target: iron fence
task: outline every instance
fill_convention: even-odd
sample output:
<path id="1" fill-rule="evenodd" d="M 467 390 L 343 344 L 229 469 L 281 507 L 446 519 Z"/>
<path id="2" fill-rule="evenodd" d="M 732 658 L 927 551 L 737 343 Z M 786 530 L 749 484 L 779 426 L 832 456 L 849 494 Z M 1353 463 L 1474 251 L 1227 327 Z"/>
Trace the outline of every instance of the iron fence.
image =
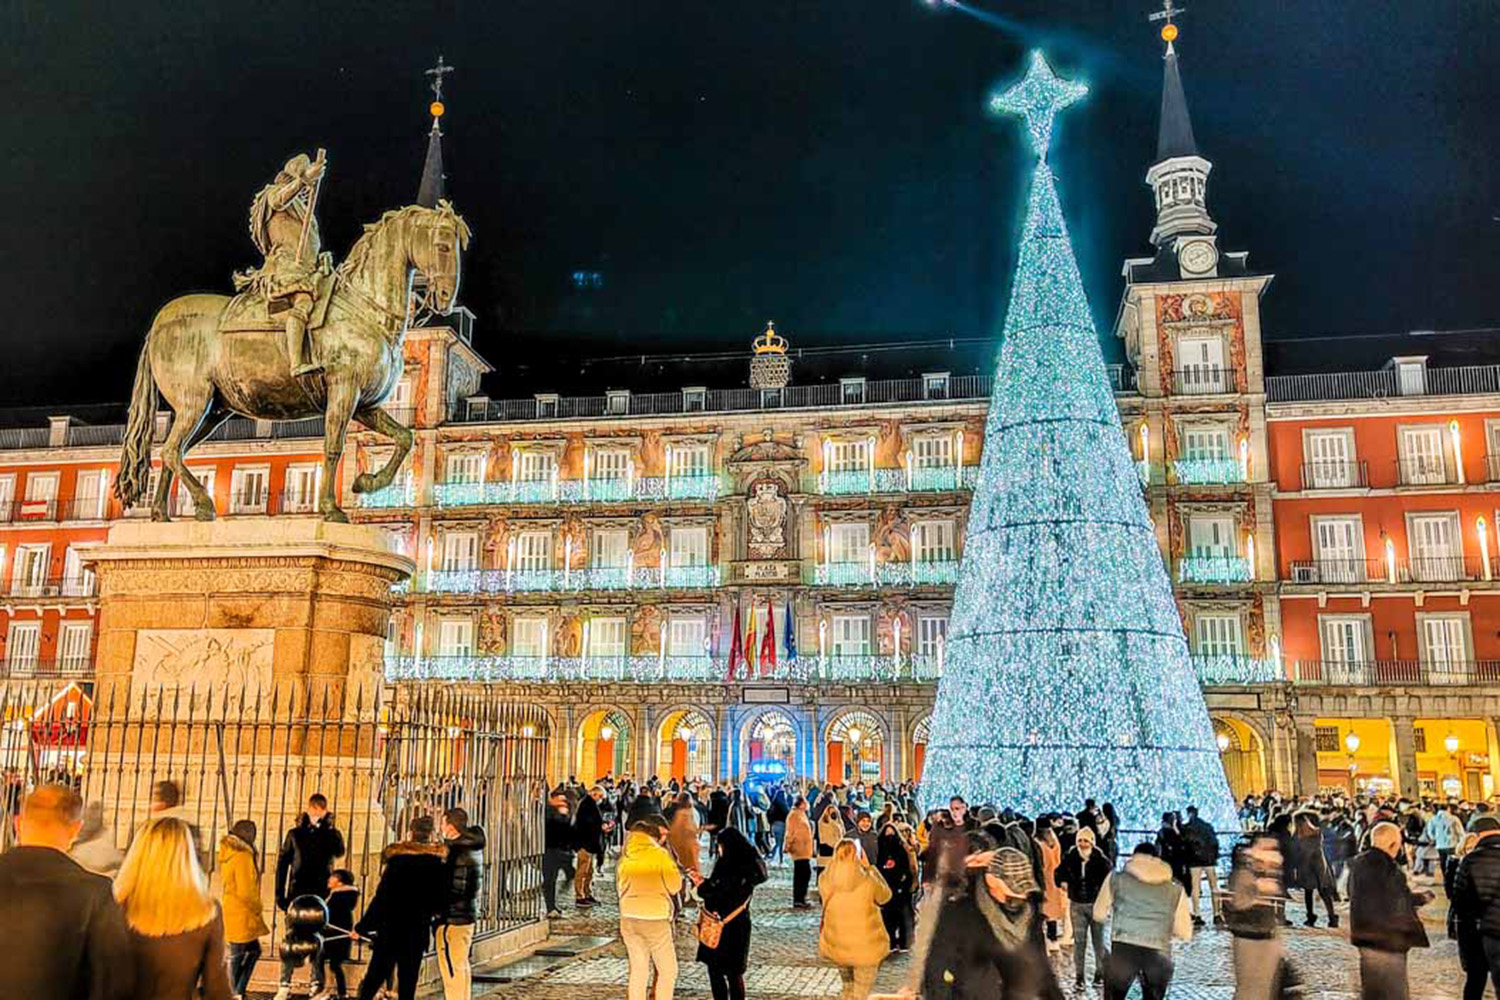
<path id="1" fill-rule="evenodd" d="M 372 897 L 385 846 L 405 837 L 411 818 L 430 814 L 441 829 L 443 811 L 461 806 L 485 832 L 484 885 L 476 936 L 489 936 L 542 919 L 541 864 L 549 723 L 541 708 L 507 701 L 496 692 L 409 685 L 351 687 L 341 680 L 288 682 L 267 690 L 154 688 L 13 680 L 0 682 L 0 754 L 5 822 L 0 825 L 0 848 L 14 835 L 13 818 L 26 791 L 43 781 L 67 781 L 102 809 L 103 835 L 123 851 L 150 814 L 153 784 L 173 780 L 183 792 L 178 814 L 199 827 L 201 855 L 212 872 L 219 842 L 234 821 L 255 821 L 263 903 L 276 941 L 280 914 L 274 906 L 279 847 L 313 792 L 323 793 L 345 839 L 345 854 L 337 864 L 356 873 L 363 901 Z"/>

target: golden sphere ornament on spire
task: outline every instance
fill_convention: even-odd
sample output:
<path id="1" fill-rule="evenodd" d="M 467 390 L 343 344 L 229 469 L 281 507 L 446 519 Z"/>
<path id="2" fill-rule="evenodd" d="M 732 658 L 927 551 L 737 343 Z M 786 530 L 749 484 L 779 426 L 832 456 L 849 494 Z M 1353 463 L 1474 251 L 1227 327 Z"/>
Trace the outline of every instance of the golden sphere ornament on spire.
<path id="1" fill-rule="evenodd" d="M 441 118 L 445 112 L 445 106 L 443 102 L 439 101 L 433 101 L 430 105 L 429 109 L 433 118 Z"/>
<path id="2" fill-rule="evenodd" d="M 1179 35 L 1179 29 L 1175 24 L 1169 23 L 1162 27 L 1160 34 L 1163 40 L 1169 44 L 1175 41 Z"/>

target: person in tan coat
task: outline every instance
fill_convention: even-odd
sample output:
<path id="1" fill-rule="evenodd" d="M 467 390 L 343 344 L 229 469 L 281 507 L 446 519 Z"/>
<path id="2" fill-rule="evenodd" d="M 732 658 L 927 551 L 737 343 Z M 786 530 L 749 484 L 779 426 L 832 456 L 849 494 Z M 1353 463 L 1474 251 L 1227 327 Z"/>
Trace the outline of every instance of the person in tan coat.
<path id="1" fill-rule="evenodd" d="M 1041 906 L 1041 912 L 1046 923 L 1047 951 L 1052 952 L 1060 949 L 1062 923 L 1069 906 L 1067 890 L 1056 882 L 1054 877 L 1062 857 L 1061 845 L 1050 822 L 1040 826 L 1035 839 L 1041 860 L 1043 898 Z"/>
<path id="2" fill-rule="evenodd" d="M 862 854 L 855 840 L 844 840 L 837 844 L 833 856 L 818 883 L 824 910 L 819 945 L 820 954 L 839 966 L 843 985 L 841 1000 L 865 1000 L 871 991 L 880 964 L 889 953 L 889 937 L 881 916 L 880 906 L 891 899 L 891 891 L 884 879 Z"/>
<path id="3" fill-rule="evenodd" d="M 807 892 L 811 881 L 812 861 L 815 851 L 815 844 L 811 823 L 808 816 L 808 802 L 804 796 L 797 796 L 787 819 L 784 846 L 784 851 L 793 861 L 793 907 L 797 909 L 808 909 L 812 906 L 807 900 Z"/>

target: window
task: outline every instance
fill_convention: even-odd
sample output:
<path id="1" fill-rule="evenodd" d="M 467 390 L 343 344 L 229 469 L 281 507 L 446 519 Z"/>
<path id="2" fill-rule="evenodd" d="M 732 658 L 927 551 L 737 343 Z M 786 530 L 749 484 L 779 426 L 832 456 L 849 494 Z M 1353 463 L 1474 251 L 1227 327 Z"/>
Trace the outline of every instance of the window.
<path id="1" fill-rule="evenodd" d="M 449 532 L 444 534 L 441 570 L 446 573 L 471 572 L 479 569 L 479 536 L 477 532 Z"/>
<path id="2" fill-rule="evenodd" d="M 1460 614 L 1419 614 L 1417 616 L 1420 632 L 1421 654 L 1424 662 L 1435 668 L 1458 667 L 1470 662 L 1470 623 L 1467 616 Z"/>
<path id="3" fill-rule="evenodd" d="M 551 569 L 553 549 L 551 531 L 524 531 L 517 534 L 516 558 L 518 562 L 514 568 L 521 571 L 542 571 Z"/>
<path id="4" fill-rule="evenodd" d="M 528 482 L 549 481 L 554 477 L 557 466 L 555 454 L 551 452 L 533 451 L 520 451 L 517 466 L 519 481 Z"/>
<path id="5" fill-rule="evenodd" d="M 1243 654 L 1242 631 L 1239 615 L 1211 614 L 1200 614 L 1194 620 L 1198 654 L 1207 657 L 1238 657 Z"/>
<path id="6" fill-rule="evenodd" d="M 481 453 L 461 453 L 447 455 L 445 482 L 451 484 L 475 484 L 484 482 L 485 468 L 485 455 Z"/>
<path id="7" fill-rule="evenodd" d="M 953 521 L 935 521 L 917 522 L 912 527 L 912 550 L 915 561 L 921 563 L 940 563 L 956 561 L 955 526 Z"/>
<path id="8" fill-rule="evenodd" d="M 8 474 L 0 477 L 0 518 L 7 521 L 12 519 L 12 510 L 15 498 L 15 488 L 16 480 L 14 474 Z"/>
<path id="9" fill-rule="evenodd" d="M 185 482 L 179 479 L 176 489 L 177 495 L 177 512 L 184 517 L 194 516 L 197 507 Z M 215 468 L 189 468 L 191 472 L 199 481 L 212 500 L 214 490 Z"/>
<path id="10" fill-rule="evenodd" d="M 613 448 L 602 448 L 594 451 L 591 456 L 591 467 L 590 478 L 598 480 L 624 480 L 630 475 L 630 453 L 627 449 Z"/>
<path id="11" fill-rule="evenodd" d="M 556 418 L 559 404 L 559 397 L 554 394 L 536 394 L 537 417 L 541 419 Z"/>
<path id="12" fill-rule="evenodd" d="M 42 596 L 45 590 L 48 572 L 50 567 L 50 544 L 30 544 L 17 546 L 14 563 L 13 576 L 13 592 L 20 596 Z"/>
<path id="13" fill-rule="evenodd" d="M 629 411 L 630 394 L 628 390 L 611 390 L 606 392 L 607 408 L 607 413 L 611 415 L 626 415 Z"/>
<path id="14" fill-rule="evenodd" d="M 922 615 L 917 618 L 916 651 L 917 655 L 934 659 L 938 658 L 940 646 L 945 642 L 949 619 L 947 615 Z"/>
<path id="15" fill-rule="evenodd" d="M 761 389 L 761 408 L 778 408 L 782 406 L 783 396 L 782 390 L 778 388 Z"/>
<path id="16" fill-rule="evenodd" d="M 1425 363 L 1416 360 L 1408 362 L 1399 362 L 1396 366 L 1400 395 L 1425 395 Z"/>
<path id="17" fill-rule="evenodd" d="M 869 559 L 869 525 L 865 523 L 841 523 L 831 525 L 828 561 L 834 563 L 855 563 L 864 562 Z"/>
<path id="18" fill-rule="evenodd" d="M 440 621 L 439 630 L 439 644 L 438 655 L 443 656 L 464 657 L 474 655 L 474 623 L 472 618 L 445 618 Z"/>
<path id="19" fill-rule="evenodd" d="M 41 622 L 35 621 L 12 621 L 9 627 L 6 650 L 6 661 L 12 673 L 29 673 L 35 669 L 39 655 Z"/>
<path id="20" fill-rule="evenodd" d="M 1457 513 L 1408 514 L 1408 535 L 1413 579 L 1420 581 L 1449 581 L 1463 579 L 1464 571 L 1459 535 L 1459 522 Z"/>
<path id="21" fill-rule="evenodd" d="M 230 513 L 241 514 L 265 513 L 269 492 L 269 467 L 237 467 L 232 473 Z"/>
<path id="22" fill-rule="evenodd" d="M 94 592 L 94 571 L 92 567 L 85 568 L 82 563 L 78 549 L 70 544 L 65 551 L 64 578 L 62 584 L 62 591 L 65 596 L 92 596 Z"/>
<path id="23" fill-rule="evenodd" d="M 536 616 L 515 617 L 512 622 L 510 650 L 511 656 L 529 658 L 543 658 L 547 656 L 548 624 L 546 617 Z"/>
<path id="24" fill-rule="evenodd" d="M 308 513 L 316 509 L 321 482 L 321 473 L 322 469 L 320 464 L 303 464 L 289 466 L 286 473 L 286 485 L 283 509 L 288 513 Z"/>
<path id="25" fill-rule="evenodd" d="M 683 390 L 684 412 L 703 412 L 706 408 L 706 388 L 688 388 Z"/>
<path id="26" fill-rule="evenodd" d="M 55 510 L 59 475 L 55 473 L 33 473 L 28 475 L 26 481 L 26 494 L 20 510 L 22 519 L 51 518 Z"/>
<path id="27" fill-rule="evenodd" d="M 841 379 L 841 402 L 846 405 L 855 405 L 864 403 L 866 399 L 866 379 L 861 378 L 847 378 Z"/>
<path id="28" fill-rule="evenodd" d="M 701 616 L 675 616 L 670 619 L 668 631 L 668 655 L 687 657 L 705 657 L 707 652 L 705 619 Z"/>
<path id="29" fill-rule="evenodd" d="M 412 407 L 411 392 L 412 386 L 410 377 L 402 377 L 397 383 L 388 399 L 381 405 L 385 410 L 404 415 L 405 411 L 409 411 Z"/>
<path id="30" fill-rule="evenodd" d="M 1184 428 L 1182 458 L 1187 460 L 1222 461 L 1230 458 L 1229 435 L 1224 428 Z"/>
<path id="31" fill-rule="evenodd" d="M 931 400 L 941 400 L 949 398 L 949 389 L 950 377 L 948 372 L 925 374 L 923 378 L 924 398 Z"/>
<path id="32" fill-rule="evenodd" d="M 1189 521 L 1190 555 L 1196 558 L 1220 558 L 1232 556 L 1235 552 L 1233 537 L 1234 533 L 1234 521 L 1232 517 L 1192 516 Z"/>
<path id="33" fill-rule="evenodd" d="M 1491 420 L 1486 422 L 1486 431 L 1487 453 L 1486 459 L 1489 482 L 1500 482 L 1500 420 Z"/>
<path id="34" fill-rule="evenodd" d="M 1228 381 L 1223 359 L 1223 340 L 1217 337 L 1184 337 L 1179 341 L 1180 369 L 1180 391 L 1186 394 L 1203 394 L 1222 393 L 1228 391 Z"/>
<path id="35" fill-rule="evenodd" d="M 870 617 L 866 615 L 834 615 L 832 619 L 832 655 L 837 656 L 861 656 L 868 655 L 870 651 Z"/>
<path id="36" fill-rule="evenodd" d="M 1366 565 L 1361 518 L 1349 516 L 1317 517 L 1312 519 L 1318 575 L 1322 583 L 1353 583 L 1364 582 L 1366 578 Z"/>
<path id="37" fill-rule="evenodd" d="M 710 475 L 709 447 L 703 444 L 670 445 L 668 452 L 669 474 L 674 477 L 701 477 Z"/>
<path id="38" fill-rule="evenodd" d="M 829 457 L 829 471 L 836 472 L 867 471 L 870 466 L 871 455 L 868 439 L 859 440 L 838 440 L 830 442 Z"/>
<path id="39" fill-rule="evenodd" d="M 107 485 L 109 473 L 105 470 L 87 470 L 78 473 L 75 486 L 72 516 L 78 519 L 102 519 L 106 516 L 108 492 Z M 4 509 L 3 504 L 0 504 L 0 514 Z"/>
<path id="40" fill-rule="evenodd" d="M 587 637 L 585 655 L 592 658 L 623 658 L 626 654 L 626 620 L 622 617 L 594 617 L 585 622 Z"/>
<path id="41" fill-rule="evenodd" d="M 706 527 L 671 527 L 669 531 L 669 565 L 673 567 L 687 567 L 704 566 L 708 564 L 708 539 Z"/>
<path id="42" fill-rule="evenodd" d="M 1334 753 L 1342 752 L 1339 730 L 1337 726 L 1315 726 L 1315 743 L 1317 752 Z"/>
<path id="43" fill-rule="evenodd" d="M 920 469 L 933 468 L 952 468 L 954 464 L 954 438 L 948 435 L 923 435 L 913 439 L 913 466 Z"/>
<path id="44" fill-rule="evenodd" d="M 1368 662 L 1371 648 L 1370 621 L 1368 616 L 1350 615 L 1320 615 L 1320 628 L 1322 643 L 1322 659 L 1329 664 L 1358 665 Z"/>
<path id="45" fill-rule="evenodd" d="M 1438 425 L 1401 428 L 1401 480 L 1404 484 L 1417 485 L 1444 484 L 1447 478 L 1444 450 L 1443 428 Z"/>
<path id="46" fill-rule="evenodd" d="M 1424 753 L 1428 752 L 1427 739 L 1427 727 L 1423 726 L 1419 726 L 1413 728 L 1413 748 L 1415 753 Z"/>
<path id="47" fill-rule="evenodd" d="M 71 673 L 86 672 L 91 660 L 92 622 L 68 622 L 61 625 L 59 645 L 59 660 L 63 671 Z"/>
<path id="48" fill-rule="evenodd" d="M 1306 462 L 1304 484 L 1306 488 L 1318 489 L 1351 487 L 1359 485 L 1354 458 L 1354 439 L 1352 429 L 1307 431 L 1304 443 Z"/>
<path id="49" fill-rule="evenodd" d="M 590 564 L 593 569 L 622 569 L 627 565 L 628 541 L 628 531 L 624 529 L 596 529 L 591 536 Z"/>

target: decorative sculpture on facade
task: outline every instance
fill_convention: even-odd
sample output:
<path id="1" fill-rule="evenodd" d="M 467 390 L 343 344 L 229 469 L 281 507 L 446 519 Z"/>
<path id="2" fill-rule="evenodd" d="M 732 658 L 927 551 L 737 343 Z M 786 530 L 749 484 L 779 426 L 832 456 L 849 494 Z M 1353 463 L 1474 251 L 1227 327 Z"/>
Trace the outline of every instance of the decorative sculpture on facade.
<path id="1" fill-rule="evenodd" d="M 781 553 L 786 544 L 786 523 L 790 505 L 781 492 L 781 485 L 773 480 L 762 480 L 753 484 L 747 506 L 750 532 L 749 549 L 754 556 L 760 558 L 772 558 Z"/>

